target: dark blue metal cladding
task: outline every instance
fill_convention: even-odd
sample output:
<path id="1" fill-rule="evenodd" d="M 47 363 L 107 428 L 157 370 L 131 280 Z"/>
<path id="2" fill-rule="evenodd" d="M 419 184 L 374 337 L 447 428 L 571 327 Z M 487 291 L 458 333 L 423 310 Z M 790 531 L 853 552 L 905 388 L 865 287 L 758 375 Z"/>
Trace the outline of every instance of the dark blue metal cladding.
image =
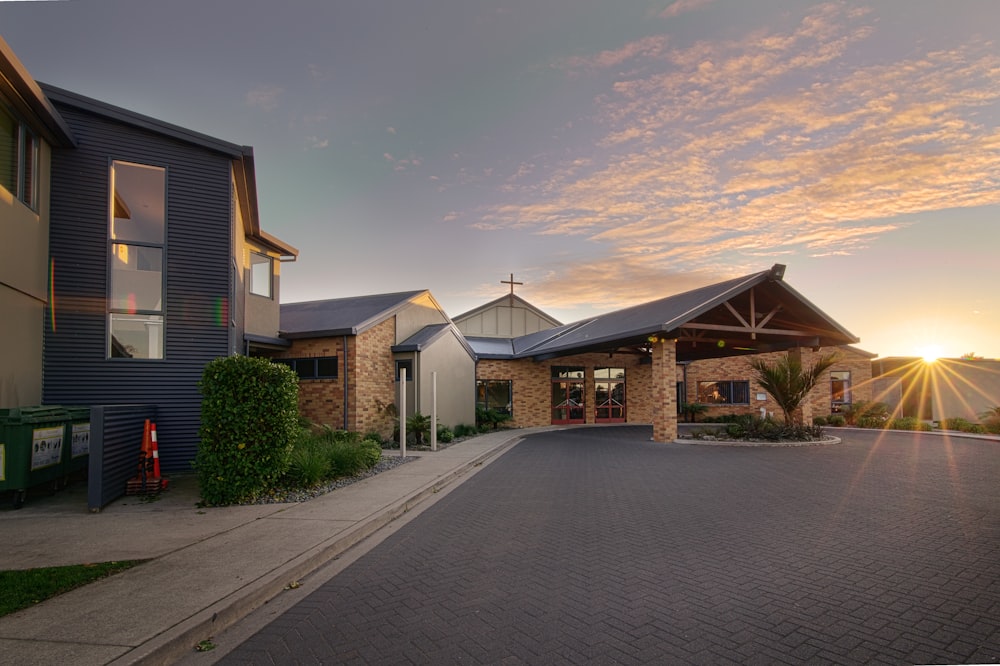
<path id="1" fill-rule="evenodd" d="M 206 362 L 229 353 L 229 306 L 231 266 L 231 155 L 57 102 L 56 107 L 79 140 L 77 149 L 53 150 L 52 169 L 50 250 L 52 265 L 52 306 L 46 317 L 43 398 L 46 404 L 102 405 L 143 403 L 156 405 L 161 466 L 168 471 L 188 470 L 197 450 L 201 398 L 197 386 Z M 108 358 L 107 304 L 108 290 L 108 264 L 109 166 L 115 160 L 166 168 L 167 210 L 165 258 L 164 358 L 159 360 Z"/>

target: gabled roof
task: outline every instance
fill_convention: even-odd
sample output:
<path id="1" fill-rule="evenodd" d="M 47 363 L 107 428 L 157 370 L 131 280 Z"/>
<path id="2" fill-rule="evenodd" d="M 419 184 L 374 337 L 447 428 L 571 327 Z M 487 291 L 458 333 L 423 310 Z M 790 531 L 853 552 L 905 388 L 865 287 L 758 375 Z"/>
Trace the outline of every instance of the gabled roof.
<path id="1" fill-rule="evenodd" d="M 0 93 L 33 129 L 52 145 L 71 147 L 75 145 L 75 140 L 71 131 L 63 119 L 49 101 L 37 83 L 31 76 L 4 39 L 0 36 Z"/>
<path id="2" fill-rule="evenodd" d="M 280 307 L 280 335 L 287 339 L 294 339 L 351 335 L 358 335 L 400 311 L 409 303 L 424 294 L 430 294 L 427 290 L 413 291 L 283 304 Z"/>
<path id="3" fill-rule="evenodd" d="M 392 352 L 422 352 L 447 333 L 451 332 L 464 348 L 471 358 L 476 359 L 475 352 L 466 339 L 453 323 L 440 323 L 425 326 L 407 339 L 391 348 Z"/>
<path id="4" fill-rule="evenodd" d="M 495 307 L 500 306 L 506 307 L 514 303 L 521 307 L 530 311 L 542 319 L 550 322 L 555 326 L 560 326 L 562 323 L 547 313 L 541 310 L 516 294 L 508 294 L 452 318 L 456 322 L 460 322 L 463 320 L 487 311 Z"/>
<path id="5" fill-rule="evenodd" d="M 611 351 L 621 347 L 643 347 L 651 336 L 679 339 L 678 360 L 721 355 L 712 349 L 718 342 L 720 350 L 728 345 L 726 356 L 736 350 L 747 353 L 799 346 L 836 346 L 858 342 L 857 338 L 783 282 L 784 266 L 775 265 L 772 269 L 722 282 L 511 340 L 513 354 L 506 358 L 532 358 L 537 360 L 591 351 Z M 477 341 L 473 346 L 482 357 L 486 351 Z"/>
<path id="6" fill-rule="evenodd" d="M 290 259 L 298 258 L 298 249 L 261 230 L 258 207 L 253 148 L 232 143 L 75 93 L 42 83 L 40 87 L 47 97 L 56 103 L 75 108 L 122 123 L 150 131 L 231 157 L 233 164 L 233 172 L 246 235 L 255 240 L 264 247 Z"/>

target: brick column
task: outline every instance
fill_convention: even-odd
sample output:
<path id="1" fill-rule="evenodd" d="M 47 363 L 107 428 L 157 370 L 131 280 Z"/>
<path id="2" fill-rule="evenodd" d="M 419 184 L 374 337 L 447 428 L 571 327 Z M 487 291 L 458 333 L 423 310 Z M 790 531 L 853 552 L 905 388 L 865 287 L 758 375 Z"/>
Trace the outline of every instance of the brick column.
<path id="1" fill-rule="evenodd" d="M 676 341 L 668 339 L 652 344 L 652 391 L 653 413 L 653 440 L 659 442 L 670 442 L 677 438 L 678 430 L 677 424 L 676 365 Z"/>

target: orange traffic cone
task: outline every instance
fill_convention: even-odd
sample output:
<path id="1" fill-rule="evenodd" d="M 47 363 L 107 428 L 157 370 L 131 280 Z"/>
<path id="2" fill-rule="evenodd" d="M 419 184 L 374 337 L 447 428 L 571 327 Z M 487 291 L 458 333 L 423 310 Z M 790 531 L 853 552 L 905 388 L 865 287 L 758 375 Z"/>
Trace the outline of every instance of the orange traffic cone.
<path id="1" fill-rule="evenodd" d="M 161 477 L 161 470 L 159 457 L 156 425 L 154 422 L 151 427 L 151 451 L 153 466 L 153 477 L 152 481 L 159 490 L 166 489 L 168 481 L 169 480 Z"/>
<path id="2" fill-rule="evenodd" d="M 150 419 L 145 419 L 143 436 L 139 458 L 137 474 L 134 478 L 128 480 L 126 490 L 126 494 L 141 494 L 146 491 L 147 480 L 151 471 L 152 439 L 152 425 Z"/>

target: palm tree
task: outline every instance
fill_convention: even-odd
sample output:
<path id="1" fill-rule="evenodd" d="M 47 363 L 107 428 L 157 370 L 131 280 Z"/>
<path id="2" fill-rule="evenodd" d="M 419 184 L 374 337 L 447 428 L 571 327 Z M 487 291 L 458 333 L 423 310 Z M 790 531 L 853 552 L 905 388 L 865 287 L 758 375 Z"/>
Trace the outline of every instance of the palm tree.
<path id="1" fill-rule="evenodd" d="M 759 385 L 772 396 L 784 413 L 785 424 L 793 424 L 793 415 L 801 403 L 819 380 L 824 372 L 837 361 L 837 356 L 833 354 L 819 358 L 810 368 L 804 368 L 799 357 L 788 354 L 773 363 L 769 363 L 761 359 L 751 359 L 750 364 Z"/>

